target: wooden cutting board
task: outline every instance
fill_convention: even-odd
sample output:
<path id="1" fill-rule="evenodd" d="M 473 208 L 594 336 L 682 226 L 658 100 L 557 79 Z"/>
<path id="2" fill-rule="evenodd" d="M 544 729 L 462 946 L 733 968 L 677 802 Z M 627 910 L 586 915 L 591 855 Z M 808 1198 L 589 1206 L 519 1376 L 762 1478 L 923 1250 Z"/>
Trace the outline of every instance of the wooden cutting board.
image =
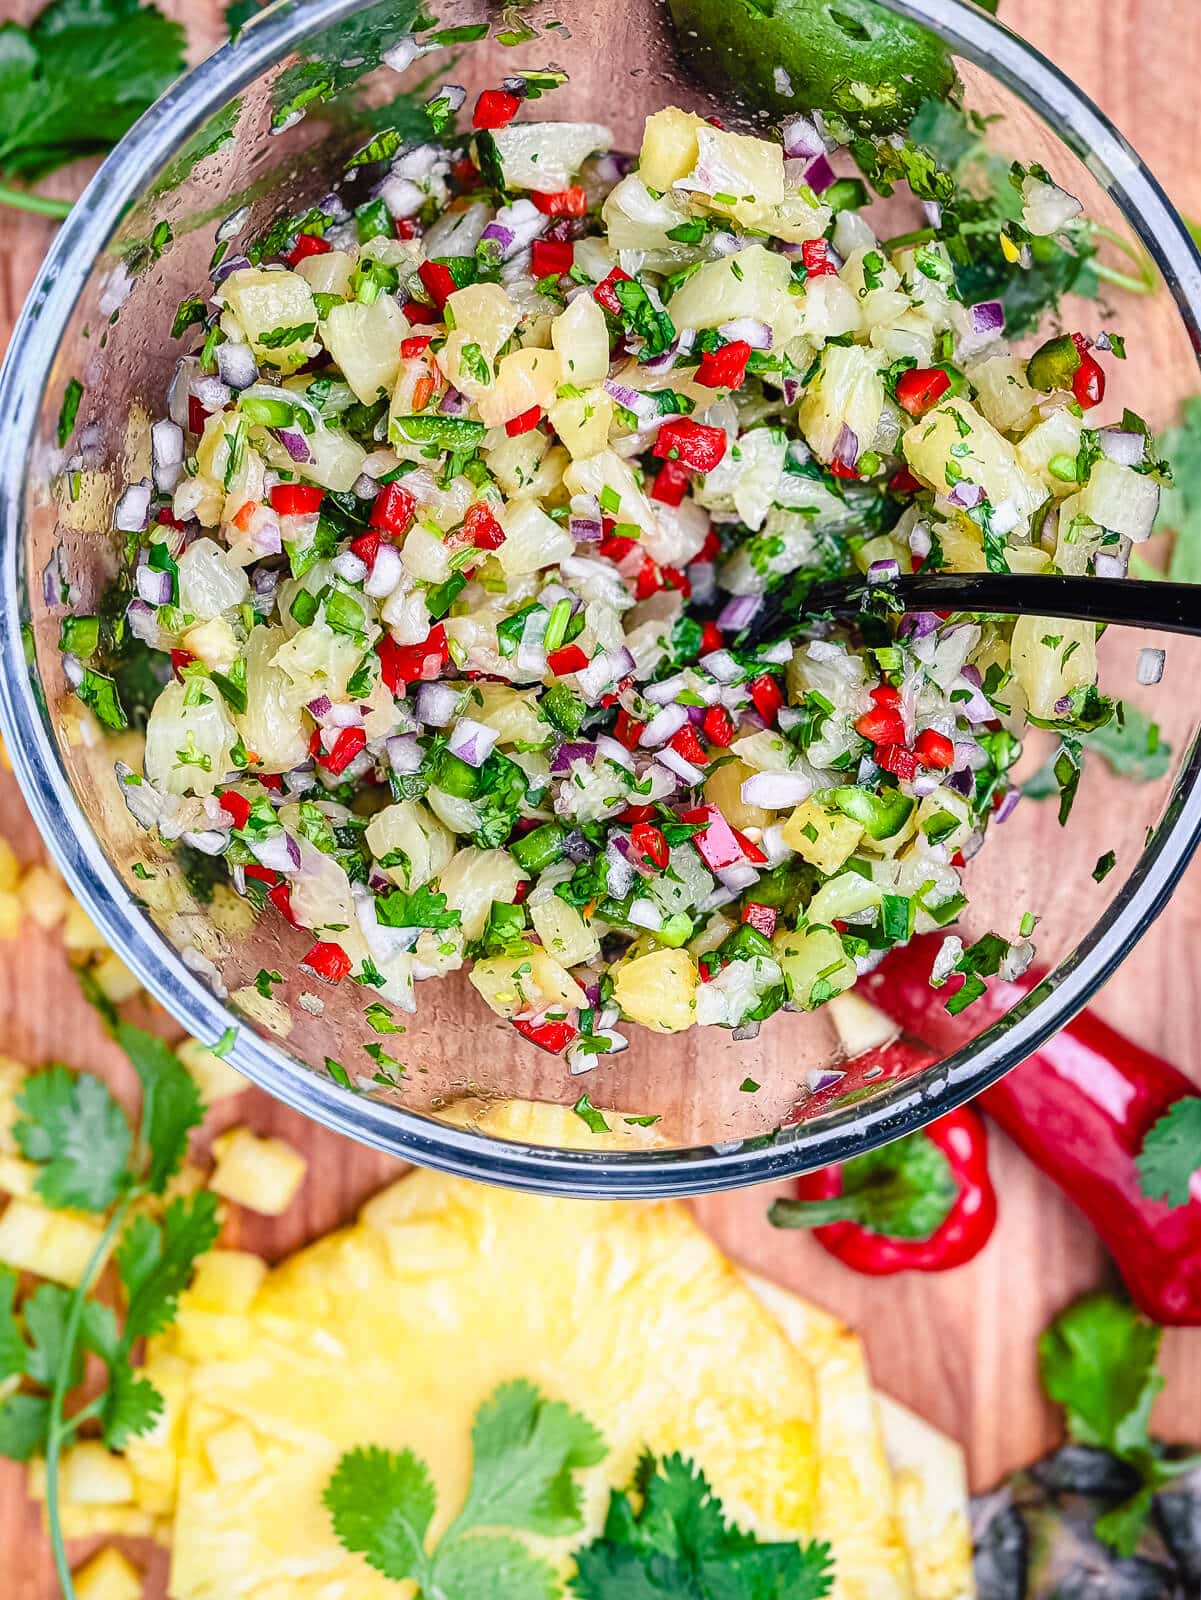
<path id="1" fill-rule="evenodd" d="M 864 1333 L 877 1383 L 965 1443 L 974 1487 L 983 1488 L 1056 1442 L 1057 1418 L 1039 1395 L 1035 1358 L 1036 1336 L 1056 1312 L 1084 1290 L 1117 1282 L 1088 1225 L 1000 1134 L 993 1132 L 993 1173 L 1003 1199 L 997 1235 L 976 1262 L 947 1276 L 872 1281 L 850 1274 L 807 1239 L 772 1232 L 763 1220 L 769 1193 L 763 1189 L 698 1202 L 700 1218 L 731 1254 L 835 1311 Z M 1201 8 L 1187 0 L 1003 0 L 1004 17 L 1080 83 L 1114 119 L 1186 212 L 1201 218 L 1201 96 Z M 1108 1020 L 1201 1079 L 1195 1041 L 1201 1033 L 1201 987 L 1196 983 L 1194 939 L 1201 924 L 1201 873 L 1195 868 L 1096 1005 Z M 121 1088 L 126 1068 L 80 996 L 57 939 L 29 926 L 15 942 L 0 946 L 0 1051 L 34 1064 L 56 1058 L 106 1073 Z M 307 1183 L 289 1214 L 274 1223 L 236 1212 L 228 1228 L 229 1243 L 259 1250 L 274 1259 L 346 1219 L 365 1196 L 400 1171 L 399 1164 L 317 1128 L 253 1090 L 222 1107 L 223 1117 L 281 1135 L 305 1152 L 311 1164 Z M 51 1600 L 57 1591 L 38 1512 L 25 1498 L 22 1471 L 5 1463 L 0 1466 L 0 1587 L 8 1600 Z M 1197 1442 L 1201 1402 L 1201 1332 L 1170 1331 L 1163 1342 L 1167 1389 L 1155 1418 L 1160 1433 Z M 0 328 L 5 338 L 52 235 L 52 224 L 5 210 L 5 246 L 0 255 Z M 0 772 L 0 830 L 28 863 L 42 852 L 11 775 Z M 163 8 L 187 21 L 195 59 L 214 47 L 221 35 L 221 0 L 161 0 Z M 1198 386 L 1196 371 L 1161 370 L 1143 408 L 1154 424 L 1166 423 L 1179 396 Z M 142 1547 L 133 1552 L 149 1569 L 148 1595 L 162 1595 L 166 1560 Z M 1108 785 L 1090 796 L 1086 785 L 1072 825 L 1087 826 L 1087 809 L 1121 802 Z M 46 192 L 73 196 L 87 174 L 81 167 L 45 183 Z M 2 0 L 4 18 L 22 20 L 38 10 L 32 0 Z"/>

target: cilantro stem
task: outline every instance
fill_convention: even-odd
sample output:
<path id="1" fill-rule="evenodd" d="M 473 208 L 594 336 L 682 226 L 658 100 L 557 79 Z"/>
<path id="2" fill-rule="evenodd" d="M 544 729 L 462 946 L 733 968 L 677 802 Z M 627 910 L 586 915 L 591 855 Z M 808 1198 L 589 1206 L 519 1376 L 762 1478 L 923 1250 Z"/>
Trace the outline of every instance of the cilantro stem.
<path id="1" fill-rule="evenodd" d="M 46 1495 L 47 1517 L 53 1555 L 63 1600 L 76 1600 L 61 1521 L 59 1503 L 59 1464 L 62 1447 L 84 1419 L 83 1413 L 72 1419 L 64 1419 L 63 1410 L 82 1319 L 84 1304 L 133 1203 L 145 1190 L 140 1185 L 127 1191 L 117 1206 L 93 1252 L 72 1297 L 63 1334 L 63 1345 L 52 1391 L 46 1450 Z"/>
<path id="2" fill-rule="evenodd" d="M 0 185 L 0 204 L 61 220 L 65 218 L 73 208 L 74 202 L 44 196 L 5 185 Z"/>
<path id="3" fill-rule="evenodd" d="M 1154 266 L 1144 250 L 1126 236 L 1100 223 L 1089 221 L 1088 230 L 1092 237 L 1105 239 L 1137 266 L 1138 276 L 1130 275 L 1095 259 L 1089 264 L 1097 277 L 1133 293 L 1146 295 L 1154 292 L 1158 285 Z"/>

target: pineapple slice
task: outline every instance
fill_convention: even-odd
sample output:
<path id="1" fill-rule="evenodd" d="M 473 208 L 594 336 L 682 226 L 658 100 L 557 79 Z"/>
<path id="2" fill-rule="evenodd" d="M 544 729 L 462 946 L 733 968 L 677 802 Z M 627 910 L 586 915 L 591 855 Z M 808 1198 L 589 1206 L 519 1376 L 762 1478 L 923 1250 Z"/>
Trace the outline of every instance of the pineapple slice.
<path id="1" fill-rule="evenodd" d="M 249 1087 L 248 1081 L 231 1065 L 195 1039 L 187 1038 L 176 1047 L 176 1052 L 195 1080 L 206 1105 L 211 1107 L 219 1101 L 240 1093 Z"/>
<path id="2" fill-rule="evenodd" d="M 101 1442 L 88 1440 L 76 1444 L 63 1454 L 60 1472 L 60 1487 L 64 1500 L 76 1506 L 122 1506 L 132 1504 L 134 1499 L 134 1484 L 132 1474 L 123 1457 L 111 1452 Z"/>
<path id="3" fill-rule="evenodd" d="M 476 962 L 469 976 L 470 981 L 491 1009 L 500 1016 L 510 1018 L 524 1012 L 540 1012 L 552 1007 L 570 1010 L 588 1004 L 584 992 L 566 969 L 545 950 L 533 950 L 528 956 L 495 956 Z"/>
<path id="4" fill-rule="evenodd" d="M 204 1310 L 242 1313 L 250 1309 L 267 1275 L 267 1264 L 258 1256 L 244 1251 L 214 1250 L 200 1259 L 188 1294 L 188 1305 Z"/>
<path id="5" fill-rule="evenodd" d="M 22 1271 L 28 1271 L 69 1287 L 78 1286 L 104 1231 L 99 1223 L 75 1213 L 50 1210 L 32 1199 L 14 1198 L 0 1216 L 0 1260 Z"/>
<path id="6" fill-rule="evenodd" d="M 254 350 L 260 365 L 268 365 L 284 373 L 290 373 L 320 353 L 320 345 L 312 336 L 319 319 L 312 290 L 304 278 L 293 272 L 255 268 L 244 268 L 231 273 L 222 284 L 222 295 Z M 306 329 L 295 338 L 284 340 L 283 335 Z"/>
<path id="7" fill-rule="evenodd" d="M 689 1029 L 695 1021 L 698 968 L 687 950 L 664 948 L 623 961 L 612 970 L 613 998 L 625 1017 L 656 1032 L 667 1033 Z"/>
<path id="8" fill-rule="evenodd" d="M 110 1546 L 101 1550 L 72 1576 L 76 1600 L 139 1600 L 143 1593 L 142 1575 L 119 1550 Z"/>
<path id="9" fill-rule="evenodd" d="M 841 814 L 828 812 L 812 798 L 799 805 L 783 825 L 782 840 L 805 860 L 818 867 L 823 873 L 832 874 L 838 871 L 855 851 L 863 835 L 863 829 L 860 824 Z"/>
<path id="10" fill-rule="evenodd" d="M 699 115 L 671 106 L 649 116 L 645 121 L 638 165 L 639 175 L 649 188 L 666 192 L 696 166 L 698 153 L 698 138 L 701 131 L 709 126 Z"/>
<path id="11" fill-rule="evenodd" d="M 261 1138 L 245 1127 L 234 1127 L 218 1137 L 212 1144 L 216 1165 L 210 1184 L 213 1192 L 262 1215 L 278 1216 L 287 1210 L 298 1192 L 306 1174 L 307 1162 L 299 1152 L 282 1140 L 274 1138 Z"/>
<path id="12" fill-rule="evenodd" d="M 791 999 L 804 1010 L 814 1009 L 836 994 L 849 988 L 856 982 L 857 972 L 854 961 L 845 953 L 839 936 L 832 928 L 824 926 L 803 926 L 794 932 L 785 930 L 773 937 L 773 956 L 783 971 Z"/>

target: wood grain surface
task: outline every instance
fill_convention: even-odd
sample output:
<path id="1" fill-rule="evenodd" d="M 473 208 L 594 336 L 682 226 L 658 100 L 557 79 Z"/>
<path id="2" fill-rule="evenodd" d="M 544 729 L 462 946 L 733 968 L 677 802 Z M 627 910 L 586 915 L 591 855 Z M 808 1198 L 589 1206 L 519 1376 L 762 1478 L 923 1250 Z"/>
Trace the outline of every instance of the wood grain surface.
<path id="1" fill-rule="evenodd" d="M 1038 1332 L 1073 1296 L 1116 1280 L 1087 1224 L 1000 1134 L 993 1134 L 993 1171 L 1003 1199 L 997 1235 L 976 1262 L 947 1276 L 870 1281 L 847 1272 L 807 1239 L 773 1233 L 763 1221 L 768 1193 L 761 1189 L 701 1201 L 697 1209 L 704 1224 L 731 1254 L 838 1312 L 864 1334 L 877 1382 L 965 1443 L 974 1487 L 982 1487 L 1046 1449 L 1057 1437 L 1056 1417 L 1039 1396 L 1034 1347 Z M 1004 17 L 1076 79 L 1109 112 L 1184 211 L 1201 217 L 1201 4 L 1183 0 L 1004 0 Z M 1106 1018 L 1201 1079 L 1195 1043 L 1201 1031 L 1201 990 L 1195 968 L 1201 910 L 1201 872 L 1195 869 L 1100 998 L 1097 1008 Z M 126 1068 L 78 993 L 57 938 L 27 926 L 17 941 L 0 946 L 0 1051 L 36 1064 L 55 1057 L 105 1073 L 121 1088 Z M 307 1183 L 289 1214 L 275 1223 L 234 1211 L 227 1240 L 278 1257 L 348 1217 L 367 1194 L 400 1171 L 399 1164 L 323 1131 L 252 1090 L 222 1107 L 222 1118 L 280 1134 L 305 1151 L 311 1163 Z M 0 1465 L 0 1592 L 9 1600 L 51 1600 L 57 1591 L 37 1509 L 26 1500 L 20 1469 Z M 1201 1334 L 1169 1331 L 1163 1345 L 1168 1385 L 1156 1416 L 1157 1428 L 1168 1437 L 1201 1437 Z M 5 238 L 0 257 L 0 331 L 8 331 L 53 231 L 43 220 L 4 211 Z M 10 774 L 0 772 L 0 829 L 26 862 L 40 857 L 39 842 Z M 193 57 L 201 57 L 220 37 L 220 0 L 160 0 L 188 25 Z M 1160 372 L 1143 408 L 1155 424 L 1169 421 L 1174 402 L 1197 378 L 1184 370 Z M 147 1595 L 164 1594 L 165 1558 L 139 1546 L 133 1553 L 148 1569 Z M 45 183 L 47 193 L 74 195 L 87 171 L 72 169 Z M 27 0 L 1 0 L 0 18 L 23 20 L 38 8 Z"/>

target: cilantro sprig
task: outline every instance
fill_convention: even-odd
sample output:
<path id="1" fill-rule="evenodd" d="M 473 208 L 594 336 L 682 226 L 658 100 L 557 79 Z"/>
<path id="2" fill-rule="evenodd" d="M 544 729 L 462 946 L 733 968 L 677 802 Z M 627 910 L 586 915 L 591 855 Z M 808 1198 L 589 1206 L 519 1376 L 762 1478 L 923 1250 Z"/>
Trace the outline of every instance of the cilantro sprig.
<path id="1" fill-rule="evenodd" d="M 1095 1527 L 1096 1535 L 1124 1557 L 1133 1556 L 1157 1489 L 1196 1467 L 1200 1458 L 1167 1460 L 1161 1445 L 1149 1435 L 1150 1408 L 1165 1382 L 1157 1366 L 1162 1329 L 1139 1316 L 1131 1306 L 1109 1295 L 1097 1294 L 1070 1306 L 1039 1338 L 1041 1380 L 1049 1397 L 1064 1407 L 1068 1435 L 1078 1443 L 1114 1454 L 1137 1472 L 1141 1487 L 1128 1499 L 1099 1517 Z"/>
<path id="2" fill-rule="evenodd" d="M 1173 1104 L 1148 1131 L 1136 1163 L 1143 1193 L 1150 1198 L 1165 1201 L 1169 1206 L 1180 1207 L 1189 1203 L 1192 1180 L 1201 1169 L 1201 1095 L 1184 1097 Z"/>
<path id="3" fill-rule="evenodd" d="M 0 1268 L 0 1383 L 15 1378 L 20 1386 L 0 1406 L 0 1453 L 22 1461 L 44 1452 L 47 1472 L 47 1518 L 63 1597 L 74 1597 L 60 1514 L 58 1472 L 61 1454 L 87 1424 L 97 1424 L 106 1447 L 118 1450 L 153 1427 L 162 1411 L 162 1397 L 136 1369 L 133 1354 L 137 1342 L 170 1326 L 197 1259 L 217 1238 L 216 1196 L 208 1192 L 171 1200 L 161 1211 L 130 1212 L 140 1202 L 163 1195 L 184 1160 L 190 1130 L 202 1120 L 204 1109 L 194 1078 L 161 1039 L 118 1020 L 112 1028 L 142 1084 L 141 1114 L 135 1134 L 115 1097 L 101 1080 L 57 1064 L 30 1076 L 17 1098 L 18 1118 L 12 1131 L 23 1156 L 36 1167 L 35 1192 L 47 1206 L 107 1216 L 106 1225 L 75 1289 L 44 1283 L 18 1308 L 16 1275 Z M 106 1381 L 95 1397 L 69 1411 L 67 1402 L 82 1378 L 84 1352 L 100 1357 Z M 125 1309 L 123 1326 L 111 1307 L 91 1295 L 110 1253 L 114 1258 Z"/>

